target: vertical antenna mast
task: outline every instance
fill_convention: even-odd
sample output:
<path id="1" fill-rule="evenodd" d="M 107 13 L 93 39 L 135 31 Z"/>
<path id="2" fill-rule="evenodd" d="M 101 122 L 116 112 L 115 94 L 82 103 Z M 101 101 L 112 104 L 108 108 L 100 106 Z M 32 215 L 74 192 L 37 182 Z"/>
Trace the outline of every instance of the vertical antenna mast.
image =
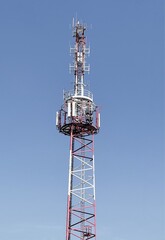
<path id="1" fill-rule="evenodd" d="M 86 27 L 78 21 L 74 22 L 73 18 L 73 36 L 75 40 L 74 47 L 70 48 L 70 52 L 73 56 L 73 64 L 70 65 L 70 70 L 74 75 L 74 84 L 73 89 L 64 93 L 64 103 L 56 114 L 56 124 L 58 131 L 64 134 L 70 136 L 70 149 L 69 168 L 68 191 L 67 216 L 66 225 L 66 240 L 71 240 L 82 239 L 80 240 L 96 239 L 96 215 L 95 192 L 95 176 L 94 153 L 94 134 L 99 133 L 100 123 L 100 114 L 97 107 L 93 101 L 93 95 L 86 87 L 84 83 L 84 78 L 85 72 L 89 72 L 90 68 L 86 63 L 86 56 L 90 54 L 90 49 L 86 48 L 85 33 Z"/>
<path id="2" fill-rule="evenodd" d="M 76 25 L 73 25 L 73 37 L 75 37 L 75 47 L 70 49 L 70 53 L 74 54 L 74 64 L 72 65 L 70 65 L 70 70 L 74 72 L 75 77 L 74 86 L 74 95 L 81 96 L 85 95 L 84 94 L 84 76 L 85 72 L 89 72 L 89 65 L 86 65 L 85 60 L 87 54 L 89 54 L 90 50 L 89 48 L 86 48 L 85 36 L 85 32 L 86 28 L 85 26 L 79 23 L 79 20 L 76 24 Z M 74 22 L 72 23 L 74 24 Z"/>

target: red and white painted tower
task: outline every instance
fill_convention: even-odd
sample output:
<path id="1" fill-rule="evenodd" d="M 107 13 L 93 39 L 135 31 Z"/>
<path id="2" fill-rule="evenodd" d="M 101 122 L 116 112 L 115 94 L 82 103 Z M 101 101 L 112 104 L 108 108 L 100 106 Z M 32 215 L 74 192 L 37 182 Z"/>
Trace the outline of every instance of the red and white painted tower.
<path id="1" fill-rule="evenodd" d="M 93 100 L 93 95 L 87 88 L 85 84 L 84 76 L 86 72 L 89 72 L 90 68 L 86 63 L 86 57 L 90 54 L 90 49 L 86 47 L 86 40 L 85 33 L 86 27 L 77 20 L 75 24 L 73 21 L 73 36 L 75 40 L 74 48 L 70 48 L 70 52 L 73 56 L 73 65 L 70 65 L 70 69 L 74 74 L 74 83 L 73 90 L 64 92 L 64 102 L 60 109 L 56 114 L 56 125 L 58 130 L 65 135 L 70 136 L 70 146 L 69 169 L 68 194 L 66 230 L 66 240 L 71 240 L 82 239 L 80 240 L 96 239 L 96 213 L 95 190 L 95 174 L 94 151 L 94 135 L 98 133 L 100 126 L 100 114 Z"/>

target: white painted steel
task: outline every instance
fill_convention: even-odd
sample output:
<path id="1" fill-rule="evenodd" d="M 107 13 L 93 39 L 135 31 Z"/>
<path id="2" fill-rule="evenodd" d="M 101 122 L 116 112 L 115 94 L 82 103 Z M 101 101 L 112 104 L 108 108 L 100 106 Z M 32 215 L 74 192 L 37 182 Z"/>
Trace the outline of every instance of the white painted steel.
<path id="1" fill-rule="evenodd" d="M 71 115 L 71 102 L 68 102 L 68 110 L 67 114 L 68 112 L 68 117 L 72 116 Z"/>
<path id="2" fill-rule="evenodd" d="M 70 197 L 71 187 L 71 174 L 72 160 L 72 151 L 70 148 L 70 152 L 69 163 L 69 173 L 68 186 L 68 194 Z"/>
<path id="3" fill-rule="evenodd" d="M 77 116 L 76 111 L 76 102 L 72 102 L 72 114 L 73 118 L 75 116 Z"/>
<path id="4" fill-rule="evenodd" d="M 98 128 L 100 128 L 100 113 L 98 113 Z"/>
<path id="5" fill-rule="evenodd" d="M 59 124 L 59 112 L 56 112 L 56 126 L 60 125 Z"/>
<path id="6" fill-rule="evenodd" d="M 94 202 L 96 199 L 96 193 L 95 190 L 96 192 L 95 185 L 95 165 L 94 154 L 93 157 L 93 183 L 94 197 Z"/>

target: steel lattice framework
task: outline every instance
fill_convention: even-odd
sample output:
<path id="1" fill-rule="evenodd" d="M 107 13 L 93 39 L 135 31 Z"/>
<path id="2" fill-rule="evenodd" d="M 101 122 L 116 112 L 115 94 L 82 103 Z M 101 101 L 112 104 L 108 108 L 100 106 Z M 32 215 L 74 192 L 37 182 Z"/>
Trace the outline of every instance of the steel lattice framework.
<path id="1" fill-rule="evenodd" d="M 89 72 L 89 65 L 86 65 L 86 56 L 90 53 L 90 49 L 86 48 L 85 33 L 86 27 L 78 21 L 77 20 L 75 25 L 73 21 L 73 36 L 75 39 L 75 43 L 74 47 L 70 49 L 70 51 L 74 58 L 73 65 L 70 65 L 70 69 L 74 74 L 74 89 L 64 93 L 64 103 L 61 108 L 56 114 L 56 125 L 59 131 L 64 134 L 70 136 L 70 147 L 69 170 L 68 195 L 66 229 L 66 240 L 71 240 L 82 239 L 80 240 L 96 239 L 96 214 L 95 191 L 95 176 L 94 153 L 94 134 L 98 133 L 100 126 L 100 114 L 97 107 L 94 103 L 92 93 L 86 89 L 84 82 L 84 76 L 85 72 Z"/>

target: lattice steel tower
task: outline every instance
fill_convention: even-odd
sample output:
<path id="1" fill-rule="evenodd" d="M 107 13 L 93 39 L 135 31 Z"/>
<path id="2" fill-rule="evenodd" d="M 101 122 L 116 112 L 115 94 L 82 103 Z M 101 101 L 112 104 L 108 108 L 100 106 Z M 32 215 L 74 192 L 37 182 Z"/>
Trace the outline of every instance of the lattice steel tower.
<path id="1" fill-rule="evenodd" d="M 100 114 L 93 100 L 93 95 L 87 88 L 84 81 L 85 72 L 89 72 L 90 68 L 86 63 L 86 58 L 91 49 L 86 47 L 86 40 L 85 33 L 86 27 L 77 20 L 73 25 L 73 36 L 75 40 L 74 48 L 70 48 L 70 52 L 73 56 L 73 63 L 70 67 L 70 71 L 74 73 L 74 88 L 70 91 L 64 92 L 64 103 L 56 114 L 56 124 L 58 131 L 64 134 L 70 136 L 70 147 L 69 170 L 68 195 L 66 228 L 66 240 L 71 240 L 82 239 L 80 240 L 96 239 L 96 214 L 95 191 L 95 176 L 94 153 L 94 135 L 98 133 L 100 126 Z"/>

